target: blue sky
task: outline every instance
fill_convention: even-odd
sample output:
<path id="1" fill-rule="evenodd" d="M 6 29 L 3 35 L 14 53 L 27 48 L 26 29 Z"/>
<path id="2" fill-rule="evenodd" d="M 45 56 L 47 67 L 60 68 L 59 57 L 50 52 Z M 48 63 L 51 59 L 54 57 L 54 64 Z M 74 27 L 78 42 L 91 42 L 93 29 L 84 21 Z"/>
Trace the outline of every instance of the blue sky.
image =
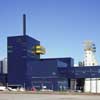
<path id="1" fill-rule="evenodd" d="M 98 62 L 100 63 L 100 47 L 99 43 L 100 35 L 100 0 L 0 0 L 0 49 L 0 59 L 1 59 L 7 56 L 7 37 L 10 36 L 14 36 L 23 34 L 22 29 L 22 15 L 24 12 L 27 16 L 27 34 L 33 37 L 38 40 L 40 40 L 42 45 L 46 48 L 46 53 L 43 57 L 47 58 L 50 57 L 73 57 L 75 60 L 75 64 L 79 61 L 83 60 L 84 54 L 83 47 L 83 43 L 85 40 L 89 40 L 93 41 L 96 45 L 97 49 L 96 56 Z"/>

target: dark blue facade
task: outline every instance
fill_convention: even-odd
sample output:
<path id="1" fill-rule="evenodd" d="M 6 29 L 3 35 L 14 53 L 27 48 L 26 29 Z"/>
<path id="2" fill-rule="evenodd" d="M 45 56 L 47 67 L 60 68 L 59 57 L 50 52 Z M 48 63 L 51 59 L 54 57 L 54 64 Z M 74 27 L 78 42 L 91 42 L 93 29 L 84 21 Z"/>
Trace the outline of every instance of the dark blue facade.
<path id="1" fill-rule="evenodd" d="M 8 83 L 8 85 L 18 85 L 25 87 L 26 89 L 30 89 L 33 87 L 38 88 L 36 89 L 41 89 L 45 87 L 49 89 L 58 90 L 65 90 L 69 88 L 70 88 L 70 79 L 88 78 L 96 78 L 100 77 L 100 66 L 96 66 L 80 67 L 74 67 L 74 59 L 70 57 L 60 58 L 54 58 L 40 59 L 40 54 L 36 54 L 32 52 L 32 48 L 37 45 L 40 45 L 40 42 L 37 40 L 26 35 L 22 36 L 20 36 L 8 37 L 8 45 L 7 49 L 8 59 L 8 76 L 4 77 L 6 83 Z M 4 81 L 2 77 L 4 76 L 0 75 L 0 79 Z"/>
<path id="2" fill-rule="evenodd" d="M 76 79 L 77 78 L 100 78 L 100 66 L 86 66 L 88 67 L 84 66 L 86 67 L 74 67 L 62 68 L 58 68 L 59 76 L 63 77 Z"/>
<path id="3" fill-rule="evenodd" d="M 46 86 L 46 88 L 56 90 L 64 90 L 68 88 L 68 82 L 67 78 L 61 77 L 58 76 L 58 72 L 57 67 L 67 67 L 67 64 L 63 62 L 56 58 L 57 59 L 41 59 L 37 61 L 31 61 L 26 64 L 28 64 L 27 67 L 27 78 L 30 78 L 30 83 L 32 83 L 32 87 L 33 86 L 39 89 L 44 88 L 41 86 Z M 61 87 L 63 88 L 60 88 Z"/>
<path id="4" fill-rule="evenodd" d="M 70 57 L 67 57 L 63 58 L 55 58 L 67 64 L 67 67 L 74 67 L 74 59 Z"/>
<path id="5" fill-rule="evenodd" d="M 34 86 L 40 88 L 44 88 L 41 86 L 45 86 L 49 89 L 58 90 L 63 90 L 67 89 L 68 85 L 68 81 L 67 78 L 59 76 L 57 68 L 63 68 L 72 67 L 74 63 L 72 62 L 75 61 L 71 58 L 54 58 L 44 59 L 40 59 L 40 56 L 41 55 L 32 53 L 32 48 L 37 45 L 40 45 L 40 42 L 38 41 L 37 40 L 25 35 L 26 36 L 20 36 L 8 37 L 8 71 L 8 85 L 19 85 L 23 86 L 28 89 L 32 88 Z"/>
<path id="6" fill-rule="evenodd" d="M 40 57 L 40 55 L 36 55 L 34 54 L 33 56 L 32 51 L 32 47 L 36 45 L 39 45 L 40 43 L 40 42 L 28 36 L 15 36 L 13 37 L 8 37 L 8 48 L 7 53 L 8 51 L 7 55 L 8 53 L 8 84 L 11 85 L 21 85 L 23 86 L 26 82 L 26 78 L 27 66 L 27 62 L 31 59 L 39 59 Z"/>

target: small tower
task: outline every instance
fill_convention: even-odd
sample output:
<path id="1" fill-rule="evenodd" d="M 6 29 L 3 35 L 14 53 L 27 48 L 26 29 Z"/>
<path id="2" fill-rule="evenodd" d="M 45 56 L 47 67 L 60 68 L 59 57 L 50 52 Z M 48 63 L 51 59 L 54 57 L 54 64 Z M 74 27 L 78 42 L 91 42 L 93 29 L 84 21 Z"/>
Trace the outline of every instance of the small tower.
<path id="1" fill-rule="evenodd" d="M 97 65 L 97 61 L 95 57 L 96 48 L 94 43 L 91 41 L 88 40 L 84 42 L 84 54 L 85 52 L 84 57 L 84 66 L 96 66 Z"/>
<path id="2" fill-rule="evenodd" d="M 97 66 L 98 65 L 95 57 L 96 48 L 94 43 L 91 41 L 88 40 L 84 42 L 84 54 L 85 52 L 84 57 L 84 66 Z M 97 81 L 98 83 L 97 78 L 85 78 L 84 88 L 84 92 L 88 92 L 95 93 L 97 92 L 97 83 L 96 85 Z"/>

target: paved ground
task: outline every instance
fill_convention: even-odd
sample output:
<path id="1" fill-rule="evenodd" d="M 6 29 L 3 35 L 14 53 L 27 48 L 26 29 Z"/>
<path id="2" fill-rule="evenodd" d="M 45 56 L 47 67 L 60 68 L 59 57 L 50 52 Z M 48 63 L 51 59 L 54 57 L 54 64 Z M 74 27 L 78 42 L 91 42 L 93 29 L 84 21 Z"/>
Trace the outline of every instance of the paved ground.
<path id="1" fill-rule="evenodd" d="M 100 100 L 100 96 L 98 95 L 99 96 L 95 95 L 69 95 L 71 94 L 67 95 L 60 95 L 46 94 L 0 94 L 0 100 Z"/>

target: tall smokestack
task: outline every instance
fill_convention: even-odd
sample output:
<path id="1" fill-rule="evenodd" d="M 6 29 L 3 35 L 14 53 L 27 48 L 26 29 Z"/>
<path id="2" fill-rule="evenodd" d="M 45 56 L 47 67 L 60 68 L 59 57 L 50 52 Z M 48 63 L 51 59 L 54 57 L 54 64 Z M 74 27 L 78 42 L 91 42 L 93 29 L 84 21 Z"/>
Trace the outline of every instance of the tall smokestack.
<path id="1" fill-rule="evenodd" d="M 23 14 L 23 35 L 26 35 L 26 16 L 27 15 Z"/>

